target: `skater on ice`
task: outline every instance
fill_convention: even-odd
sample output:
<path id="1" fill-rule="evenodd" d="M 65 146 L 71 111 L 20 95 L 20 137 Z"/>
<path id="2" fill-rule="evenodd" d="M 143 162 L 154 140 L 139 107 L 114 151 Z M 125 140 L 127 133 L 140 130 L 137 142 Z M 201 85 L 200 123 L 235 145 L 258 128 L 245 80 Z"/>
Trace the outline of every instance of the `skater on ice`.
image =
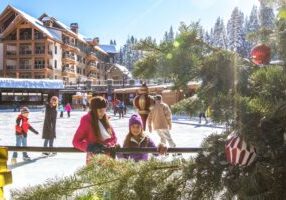
<path id="1" fill-rule="evenodd" d="M 27 145 L 27 134 L 29 130 L 38 135 L 40 133 L 34 129 L 29 123 L 29 110 L 27 107 L 23 107 L 20 112 L 21 112 L 18 116 L 16 120 L 16 142 L 16 146 L 21 146 L 26 147 Z M 17 162 L 17 152 L 14 152 L 12 158 L 11 163 L 14 164 Z M 23 152 L 23 161 L 30 160 L 30 158 L 27 153 L 28 152 Z"/>
<path id="2" fill-rule="evenodd" d="M 68 118 L 70 118 L 70 114 L 72 110 L 72 108 L 70 104 L 71 103 L 67 103 L 65 107 L 65 111 L 67 112 L 68 116 Z"/>
<path id="3" fill-rule="evenodd" d="M 58 109 L 60 113 L 60 118 L 63 118 L 64 111 L 64 107 L 61 103 L 59 106 L 59 109 Z"/>
<path id="4" fill-rule="evenodd" d="M 44 147 L 47 147 L 49 143 L 49 147 L 53 147 L 53 143 L 55 138 L 56 138 L 56 129 L 57 111 L 58 101 L 58 97 L 54 96 L 52 97 L 51 97 L 50 101 L 46 106 L 44 122 L 43 129 L 43 134 L 42 138 L 44 139 Z M 49 153 L 42 153 L 45 155 L 49 155 Z"/>
<path id="5" fill-rule="evenodd" d="M 155 104 L 151 110 L 150 115 L 149 113 L 148 120 L 149 132 L 151 132 L 154 130 L 157 132 L 160 137 L 161 143 L 165 145 L 166 145 L 167 140 L 169 144 L 169 147 L 176 147 L 176 146 L 170 134 L 170 131 L 172 127 L 172 114 L 170 109 L 169 106 L 162 101 L 162 96 L 160 95 L 156 95 L 155 98 Z"/>

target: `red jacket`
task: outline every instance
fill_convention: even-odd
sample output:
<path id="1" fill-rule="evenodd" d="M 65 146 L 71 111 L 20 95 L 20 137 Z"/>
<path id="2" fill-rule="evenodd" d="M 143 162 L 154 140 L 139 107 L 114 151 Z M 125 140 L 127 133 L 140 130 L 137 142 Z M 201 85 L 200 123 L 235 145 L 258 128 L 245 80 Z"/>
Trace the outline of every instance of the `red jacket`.
<path id="1" fill-rule="evenodd" d="M 23 115 L 20 114 L 17 118 L 16 121 L 16 134 L 19 135 L 27 135 L 28 130 L 30 130 L 35 133 L 37 134 L 38 132 L 29 124 L 28 119 L 28 118 L 23 116 Z"/>
<path id="2" fill-rule="evenodd" d="M 87 148 L 88 144 L 93 144 L 98 143 L 98 142 L 93 133 L 93 131 L 91 123 L 92 118 L 90 113 L 88 113 L 81 118 L 80 124 L 74 136 L 73 141 L 73 146 L 78 149 L 85 152 L 87 151 Z M 108 147 L 113 147 L 116 145 L 117 139 L 115 135 L 113 128 L 112 130 L 112 134 L 111 138 L 105 140 L 105 141 L 102 143 Z"/>

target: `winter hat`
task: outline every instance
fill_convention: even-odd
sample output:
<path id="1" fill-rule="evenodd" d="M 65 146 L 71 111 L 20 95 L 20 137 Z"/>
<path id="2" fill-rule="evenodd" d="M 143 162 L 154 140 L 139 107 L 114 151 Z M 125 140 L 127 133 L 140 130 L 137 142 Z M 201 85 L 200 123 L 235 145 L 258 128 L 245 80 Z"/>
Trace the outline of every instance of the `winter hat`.
<path id="1" fill-rule="evenodd" d="M 141 118 L 139 115 L 135 114 L 134 114 L 130 117 L 129 122 L 129 127 L 130 129 L 131 125 L 137 124 L 141 126 L 142 127 L 143 127 L 143 123 Z"/>
<path id="2" fill-rule="evenodd" d="M 162 100 L 162 96 L 160 95 L 156 95 L 154 99 L 157 100 Z"/>
<path id="3" fill-rule="evenodd" d="M 30 112 L 28 108 L 27 107 L 23 107 L 23 109 L 22 107 L 20 111 L 21 113 L 22 114 L 29 113 Z"/>
<path id="4" fill-rule="evenodd" d="M 105 108 L 107 107 L 107 103 L 106 99 L 100 96 L 95 96 L 97 97 L 93 97 L 90 101 L 90 110 Z"/>

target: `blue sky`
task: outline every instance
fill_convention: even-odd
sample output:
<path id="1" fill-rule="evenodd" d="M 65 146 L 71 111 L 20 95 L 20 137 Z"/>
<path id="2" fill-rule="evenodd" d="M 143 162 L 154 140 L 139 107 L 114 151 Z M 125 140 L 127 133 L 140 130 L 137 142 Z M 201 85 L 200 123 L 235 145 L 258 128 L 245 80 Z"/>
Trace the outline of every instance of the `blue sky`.
<path id="1" fill-rule="evenodd" d="M 258 0 L 0 0 L 0 8 L 1 12 L 9 3 L 36 18 L 45 12 L 68 25 L 73 22 L 79 22 L 80 32 L 88 37 L 93 37 L 98 36 L 101 43 L 109 43 L 110 39 L 115 39 L 119 45 L 123 45 L 129 35 L 133 35 L 138 38 L 143 38 L 147 36 L 151 36 L 155 38 L 159 41 L 163 36 L 164 32 L 169 29 L 172 24 L 175 31 L 182 20 L 187 24 L 193 21 L 200 20 L 201 24 L 206 28 L 212 27 L 217 17 L 220 16 L 224 18 L 226 22 L 235 6 L 237 6 L 248 16 L 253 5 L 259 5 Z"/>

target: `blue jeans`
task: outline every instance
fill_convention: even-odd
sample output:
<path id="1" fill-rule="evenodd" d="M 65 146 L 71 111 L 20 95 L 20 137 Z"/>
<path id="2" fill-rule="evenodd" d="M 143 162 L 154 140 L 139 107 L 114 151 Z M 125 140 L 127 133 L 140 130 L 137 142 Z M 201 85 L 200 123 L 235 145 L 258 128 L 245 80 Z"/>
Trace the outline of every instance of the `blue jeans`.
<path id="1" fill-rule="evenodd" d="M 22 135 L 16 135 L 16 146 L 20 146 L 25 147 L 27 146 L 27 137 L 25 137 Z M 15 158 L 17 158 L 17 154 L 18 156 L 17 152 L 14 152 L 12 157 Z M 28 157 L 28 156 L 27 152 L 23 152 L 23 157 Z"/>
<path id="2" fill-rule="evenodd" d="M 49 147 L 53 147 L 53 145 L 54 139 L 45 139 L 44 142 L 44 147 L 47 147 L 48 145 L 49 142 Z"/>

